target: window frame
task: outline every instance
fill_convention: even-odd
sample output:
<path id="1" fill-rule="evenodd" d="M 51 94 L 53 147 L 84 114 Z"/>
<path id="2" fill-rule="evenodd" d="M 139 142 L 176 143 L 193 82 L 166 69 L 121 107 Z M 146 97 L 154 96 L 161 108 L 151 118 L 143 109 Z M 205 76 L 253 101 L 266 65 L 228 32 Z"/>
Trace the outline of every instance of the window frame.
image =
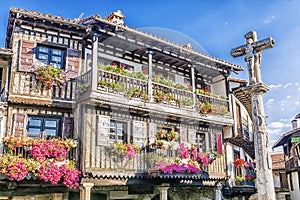
<path id="1" fill-rule="evenodd" d="M 196 145 L 199 150 L 201 150 L 201 152 L 206 152 L 206 133 L 202 132 L 198 132 L 198 131 L 196 132 L 195 141 Z"/>
<path id="2" fill-rule="evenodd" d="M 60 69 L 65 69 L 66 57 L 66 48 L 59 47 L 55 46 L 39 44 L 37 44 L 36 49 L 36 59 L 40 61 L 42 63 L 48 65 L 52 65 Z M 59 61 L 58 63 L 57 60 L 55 64 L 55 60 L 52 59 L 55 57 L 60 57 L 61 59 L 60 63 Z M 40 55 L 47 55 L 48 58 L 46 59 L 41 57 Z M 60 55 L 55 53 L 54 54 L 55 50 L 57 50 L 61 52 Z M 39 50 L 43 48 L 47 49 L 47 51 L 43 52 Z M 59 63 L 60 67 L 56 66 L 57 63 L 58 65 Z"/>
<path id="3" fill-rule="evenodd" d="M 117 142 L 123 142 L 127 143 L 128 139 L 128 123 L 125 121 L 123 121 L 111 119 L 109 125 L 109 131 L 108 138 L 110 141 Z M 119 134 L 118 135 L 118 130 L 123 130 L 124 132 L 125 133 Z M 125 127 L 121 129 L 117 126 L 120 124 L 121 124 Z M 119 138 L 120 134 L 122 136 L 122 139 L 119 139 Z M 112 126 L 112 123 L 114 123 L 114 126 Z M 112 135 L 114 136 L 113 138 L 111 137 Z M 113 130 L 115 131 L 112 131 Z"/>
<path id="4" fill-rule="evenodd" d="M 59 117 L 41 116 L 28 116 L 28 121 L 26 129 L 27 129 L 27 135 L 30 137 L 34 138 L 49 137 L 59 137 L 61 134 L 61 118 Z M 39 129 L 39 135 L 30 134 L 29 130 L 30 128 L 37 129 Z M 56 126 L 55 127 L 47 126 L 47 124 L 46 123 L 50 121 L 54 121 L 56 122 Z M 40 125 L 32 125 L 29 123 L 33 120 L 40 120 Z M 46 130 L 55 130 L 55 135 L 51 134 L 47 134 Z"/>

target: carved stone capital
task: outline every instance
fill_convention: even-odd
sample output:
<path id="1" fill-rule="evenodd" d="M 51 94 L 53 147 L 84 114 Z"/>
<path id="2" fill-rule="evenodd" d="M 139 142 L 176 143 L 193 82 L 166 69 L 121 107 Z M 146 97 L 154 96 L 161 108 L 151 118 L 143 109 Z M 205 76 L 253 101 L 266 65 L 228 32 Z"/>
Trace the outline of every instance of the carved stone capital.
<path id="1" fill-rule="evenodd" d="M 270 89 L 266 84 L 262 83 L 258 83 L 256 84 L 250 85 L 243 88 L 243 91 L 248 94 L 250 95 L 257 94 L 261 94 L 265 93 Z"/>

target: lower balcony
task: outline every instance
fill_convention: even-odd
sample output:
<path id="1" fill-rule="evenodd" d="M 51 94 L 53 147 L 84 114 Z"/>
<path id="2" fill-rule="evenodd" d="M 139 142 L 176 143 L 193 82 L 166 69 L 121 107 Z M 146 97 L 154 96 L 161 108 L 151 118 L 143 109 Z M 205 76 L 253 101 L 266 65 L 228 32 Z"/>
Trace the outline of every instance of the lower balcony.
<path id="1" fill-rule="evenodd" d="M 136 149 L 135 151 L 128 152 L 124 146 L 117 149 L 117 150 L 113 147 L 98 146 L 96 152 L 90 153 L 85 155 L 85 160 L 83 163 L 83 171 L 85 178 L 103 178 L 107 179 L 116 178 L 133 178 L 156 179 L 169 179 L 175 181 L 176 179 L 193 180 L 217 180 L 224 179 L 226 175 L 225 168 L 224 156 L 211 151 L 212 152 L 198 152 L 196 149 L 191 152 L 189 148 L 182 146 L 177 150 L 170 150 L 155 148 Z"/>
<path id="2" fill-rule="evenodd" d="M 3 140 L 3 150 L 0 154 L 0 177 L 1 183 L 6 183 L 6 185 L 11 185 L 16 188 L 19 184 L 23 184 L 28 181 L 28 185 L 34 185 L 32 186 L 40 185 L 44 187 L 50 186 L 52 185 L 57 187 L 75 189 L 79 186 L 81 172 L 76 169 L 76 162 L 75 158 L 76 154 L 76 141 L 69 139 L 61 139 L 53 138 L 48 140 L 42 139 L 34 139 L 19 137 L 5 137 Z"/>

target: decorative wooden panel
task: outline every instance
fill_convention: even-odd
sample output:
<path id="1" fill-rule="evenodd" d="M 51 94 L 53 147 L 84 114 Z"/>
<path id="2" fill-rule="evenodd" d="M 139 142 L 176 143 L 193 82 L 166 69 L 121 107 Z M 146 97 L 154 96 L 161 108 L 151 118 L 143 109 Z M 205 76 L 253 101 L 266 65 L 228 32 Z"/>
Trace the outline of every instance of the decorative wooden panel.
<path id="1" fill-rule="evenodd" d="M 80 70 L 81 56 L 81 51 L 79 50 L 68 48 L 67 51 L 67 60 L 66 71 L 68 71 L 67 76 L 70 78 L 76 78 L 78 76 L 79 68 Z"/>
<path id="2" fill-rule="evenodd" d="M 19 66 L 18 70 L 21 71 L 30 72 L 32 68 L 33 64 L 34 55 L 35 51 L 34 51 L 36 44 L 35 42 L 23 40 L 22 42 L 21 40 L 20 51 L 19 62 Z"/>
<path id="3" fill-rule="evenodd" d="M 27 124 L 27 115 L 22 113 L 15 113 L 13 116 L 13 127 L 12 131 L 13 131 L 12 135 L 15 137 L 26 136 L 27 132 L 26 128 Z"/>
<path id="4" fill-rule="evenodd" d="M 139 121 L 132 121 L 132 128 L 133 132 L 132 133 L 133 139 L 133 143 L 138 146 L 140 147 L 145 146 L 145 141 L 147 134 L 146 126 L 145 122 Z"/>
<path id="5" fill-rule="evenodd" d="M 157 127 L 155 123 L 149 123 L 148 128 L 148 134 L 149 142 L 150 144 L 155 142 L 156 137 Z"/>
<path id="6" fill-rule="evenodd" d="M 110 118 L 109 116 L 99 115 L 98 118 L 97 126 L 97 130 L 96 145 L 107 146 L 109 145 L 108 140 L 108 134 L 110 130 Z"/>

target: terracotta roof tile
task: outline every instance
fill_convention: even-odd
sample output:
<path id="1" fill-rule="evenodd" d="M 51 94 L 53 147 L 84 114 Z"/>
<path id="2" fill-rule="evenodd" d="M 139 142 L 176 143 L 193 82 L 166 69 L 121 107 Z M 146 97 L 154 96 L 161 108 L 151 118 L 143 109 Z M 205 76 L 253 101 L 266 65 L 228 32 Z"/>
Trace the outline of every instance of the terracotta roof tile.
<path id="1" fill-rule="evenodd" d="M 79 25 L 79 20 L 73 19 L 73 20 L 68 18 L 66 19 L 60 16 L 54 16 L 50 14 L 47 14 L 34 11 L 31 10 L 29 11 L 25 9 L 17 8 L 11 8 L 10 11 L 13 12 L 22 14 L 27 15 L 32 15 L 32 17 L 35 17 L 49 20 L 53 20 L 66 23 L 77 25 Z"/>
<path id="2" fill-rule="evenodd" d="M 51 20 L 59 22 L 62 22 L 79 26 L 85 26 L 81 23 L 88 21 L 90 19 L 97 19 L 106 23 L 112 24 L 113 25 L 117 25 L 113 23 L 107 20 L 106 18 L 100 17 L 100 15 L 96 15 L 85 18 L 81 20 L 77 20 L 66 19 L 60 16 L 52 16 L 51 14 L 47 14 L 33 11 L 29 11 L 25 9 L 17 8 L 11 8 L 10 10 L 11 12 L 15 12 L 27 15 L 32 15 L 32 17 L 36 17 L 41 18 L 47 20 Z M 139 32 L 137 33 L 143 34 L 152 39 L 159 40 L 163 42 L 165 42 L 177 48 L 182 48 L 182 46 L 178 44 L 163 38 L 161 38 L 151 34 L 137 29 L 131 28 L 125 25 L 118 25 L 123 27 L 134 32 Z M 216 62 L 220 62 L 220 64 L 223 64 L 232 66 L 237 70 L 243 70 L 243 67 L 214 57 L 201 52 L 196 51 L 192 49 L 187 49 L 185 50 L 194 53 L 199 54 L 203 56 L 213 60 Z"/>

